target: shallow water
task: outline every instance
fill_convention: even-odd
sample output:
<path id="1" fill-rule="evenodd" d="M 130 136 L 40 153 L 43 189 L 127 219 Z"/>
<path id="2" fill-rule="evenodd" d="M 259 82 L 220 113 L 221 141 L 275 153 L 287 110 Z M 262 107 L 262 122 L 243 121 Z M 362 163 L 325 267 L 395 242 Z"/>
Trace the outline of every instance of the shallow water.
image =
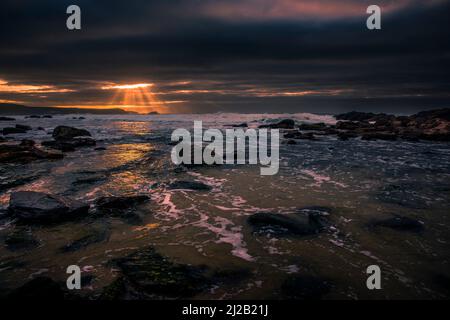
<path id="1" fill-rule="evenodd" d="M 88 298 L 93 298 L 118 275 L 108 263 L 112 258 L 124 256 L 140 248 L 152 245 L 162 254 L 180 263 L 206 266 L 214 270 L 240 270 L 246 275 L 237 281 L 216 286 L 194 297 L 201 299 L 285 298 L 280 286 L 292 275 L 310 275 L 324 279 L 331 284 L 331 289 L 322 297 L 326 299 L 417 298 L 448 298 L 450 222 L 450 145 L 445 143 L 372 142 L 356 140 L 340 141 L 333 137 L 322 137 L 317 141 L 300 140 L 296 145 L 280 145 L 280 170 L 277 176 L 260 176 L 259 166 L 245 165 L 202 166 L 177 173 L 170 159 L 170 134 L 174 128 L 191 128 L 194 120 L 204 120 L 204 127 L 223 128 L 227 125 L 248 122 L 251 127 L 256 127 L 263 121 L 274 121 L 280 118 L 294 118 L 298 121 L 334 123 L 333 117 L 307 114 L 285 115 L 253 115 L 216 114 L 210 115 L 120 116 L 88 116 L 83 121 L 66 116 L 57 116 L 52 119 L 25 119 L 19 116 L 17 122 L 51 130 L 57 125 L 68 125 L 88 129 L 105 150 L 82 148 L 57 161 L 39 161 L 24 165 L 2 165 L 0 172 L 0 205 L 7 207 L 11 191 L 32 190 L 68 196 L 92 203 L 101 196 L 143 194 L 150 195 L 152 201 L 139 207 L 138 211 L 141 221 L 126 221 L 116 218 L 71 222 L 50 226 L 31 226 L 32 235 L 40 242 L 37 247 L 12 251 L 5 246 L 3 239 L 17 228 L 14 221 L 0 220 L 0 288 L 7 290 L 15 288 L 37 275 L 44 275 L 65 282 L 67 265 L 75 264 L 84 267 L 84 273 L 95 276 L 93 282 L 80 293 Z M 256 212 L 290 213 L 307 206 L 329 207 L 331 226 L 328 231 L 315 236 L 299 238 L 254 234 L 246 219 Z M 367 227 L 372 221 L 390 217 L 393 213 L 422 221 L 425 228 L 421 233 Z M 105 233 L 105 238 L 78 250 L 65 252 L 60 248 L 92 231 Z M 369 291 L 366 286 L 366 268 L 374 263 L 382 269 L 382 290 Z M 196 180 L 211 186 L 212 191 L 169 190 L 168 185 L 175 180 Z M 14 139 L 30 138 L 40 142 L 51 137 L 44 131 L 33 130 Z M 24 184 L 13 186 L 5 183 L 22 179 Z"/>

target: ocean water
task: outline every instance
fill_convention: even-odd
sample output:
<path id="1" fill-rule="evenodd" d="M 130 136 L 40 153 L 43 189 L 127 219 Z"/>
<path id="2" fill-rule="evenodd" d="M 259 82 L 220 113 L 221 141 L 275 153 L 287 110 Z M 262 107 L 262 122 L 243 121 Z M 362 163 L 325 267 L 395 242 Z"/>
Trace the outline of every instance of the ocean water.
<path id="1" fill-rule="evenodd" d="M 450 143 L 422 143 L 350 140 L 341 141 L 332 136 L 320 136 L 317 141 L 299 140 L 296 145 L 280 144 L 280 172 L 274 176 L 260 176 L 259 165 L 198 166 L 180 172 L 170 160 L 170 133 L 177 128 L 191 128 L 194 120 L 202 120 L 204 128 L 226 128 L 230 125 L 245 122 L 252 127 L 286 118 L 308 123 L 322 122 L 334 124 L 334 117 L 327 115 L 301 114 L 208 114 L 204 115 L 95 116 L 83 114 L 84 119 L 75 119 L 71 116 L 56 116 L 51 119 L 27 119 L 18 116 L 15 122 L 45 128 L 14 136 L 15 140 L 30 138 L 38 142 L 50 139 L 49 133 L 58 124 L 88 129 L 103 149 L 81 148 L 57 161 L 38 161 L 27 164 L 2 164 L 0 171 L 0 206 L 7 208 L 10 193 L 19 190 L 32 190 L 67 196 L 91 203 L 101 196 L 146 194 L 152 199 L 137 210 L 141 221 L 127 221 L 117 218 L 70 222 L 49 226 L 35 226 L 29 227 L 40 245 L 22 250 L 8 250 L 3 240 L 18 227 L 13 220 L 0 219 L 0 288 L 7 290 L 15 288 L 37 275 L 44 275 L 64 282 L 66 266 L 73 264 L 81 265 L 95 280 L 80 293 L 87 298 L 93 298 L 118 275 L 108 263 L 111 259 L 124 256 L 140 248 L 152 245 L 162 254 L 179 263 L 206 266 L 214 270 L 241 270 L 245 276 L 240 281 L 218 285 L 194 297 L 201 299 L 286 298 L 282 284 L 296 276 L 312 276 L 327 282 L 330 288 L 321 298 L 336 299 L 449 298 L 450 220 Z M 255 234 L 247 221 L 248 217 L 259 212 L 286 214 L 311 206 L 326 207 L 330 224 L 326 232 L 308 237 L 281 237 L 273 233 Z M 398 215 L 418 220 L 424 227 L 423 232 L 416 232 L 370 227 L 372 222 L 392 217 Z M 106 230 L 108 237 L 72 252 L 62 252 L 61 247 L 85 235 L 88 230 Z M 366 286 L 366 267 L 378 264 L 382 271 L 382 290 L 369 291 Z M 212 187 L 211 191 L 170 190 L 169 183 L 182 180 L 200 181 Z"/>

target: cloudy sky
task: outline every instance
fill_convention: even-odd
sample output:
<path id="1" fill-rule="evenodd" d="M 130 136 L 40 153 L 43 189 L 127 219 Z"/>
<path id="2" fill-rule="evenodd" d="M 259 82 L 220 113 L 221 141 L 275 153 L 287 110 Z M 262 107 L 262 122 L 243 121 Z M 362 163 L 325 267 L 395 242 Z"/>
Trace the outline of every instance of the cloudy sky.
<path id="1" fill-rule="evenodd" d="M 450 106 L 450 0 L 444 0 L 215 0 L 135 0 L 119 1 L 1 0 L 0 8 L 0 102 L 19 103 L 34 106 L 122 107 L 143 112 L 302 112 L 335 113 L 352 110 L 409 113 L 425 109 Z M 66 27 L 66 8 L 71 4 L 79 4 L 82 14 L 82 31 L 69 31 Z M 382 30 L 371 31 L 366 28 L 366 7 L 377 3 L 382 9 Z"/>

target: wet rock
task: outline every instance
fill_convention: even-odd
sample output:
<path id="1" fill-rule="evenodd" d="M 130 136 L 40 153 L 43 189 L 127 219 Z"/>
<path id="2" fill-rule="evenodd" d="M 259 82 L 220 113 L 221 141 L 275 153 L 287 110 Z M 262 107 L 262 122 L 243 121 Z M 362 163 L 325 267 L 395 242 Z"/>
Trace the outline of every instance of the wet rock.
<path id="1" fill-rule="evenodd" d="M 0 143 L 3 142 L 7 141 L 6 138 L 5 138 L 1 136 L 0 137 Z"/>
<path id="2" fill-rule="evenodd" d="M 307 131 L 311 130 L 316 131 L 321 131 L 326 129 L 327 127 L 325 123 L 317 123 L 313 124 L 301 124 L 298 128 L 300 129 L 298 130 Z"/>
<path id="3" fill-rule="evenodd" d="M 281 289 L 282 293 L 287 299 L 302 300 L 318 300 L 323 298 L 331 289 L 331 284 L 327 280 L 313 276 L 295 275 L 287 278 L 282 285 Z"/>
<path id="4" fill-rule="evenodd" d="M 75 150 L 76 148 L 83 147 L 96 146 L 96 140 L 90 137 L 75 137 L 75 138 L 64 140 L 43 141 L 41 144 L 47 147 L 65 152 L 70 152 Z"/>
<path id="5" fill-rule="evenodd" d="M 20 146 L 26 147 L 30 147 L 30 148 L 35 146 L 35 141 L 27 139 L 23 139 L 19 145 Z"/>
<path id="6" fill-rule="evenodd" d="M 339 132 L 337 135 L 340 140 L 345 141 L 358 137 L 358 135 L 356 133 L 352 132 Z"/>
<path id="7" fill-rule="evenodd" d="M 295 140 L 291 139 L 289 139 L 286 143 L 286 144 L 291 145 L 296 145 L 297 143 Z"/>
<path id="8" fill-rule="evenodd" d="M 83 230 L 83 235 L 76 239 L 68 243 L 59 250 L 64 253 L 77 251 L 85 248 L 92 244 L 99 243 L 105 241 L 109 238 L 110 233 L 107 227 L 103 225 L 97 226 L 90 226 Z"/>
<path id="9" fill-rule="evenodd" d="M 208 191 L 212 190 L 211 186 L 205 184 L 200 182 L 192 181 L 176 181 L 170 184 L 169 184 L 168 188 L 173 190 L 178 189 L 190 190 L 201 191 Z"/>
<path id="10" fill-rule="evenodd" d="M 60 159 L 64 156 L 60 153 L 47 150 L 33 146 L 29 139 L 25 143 L 17 145 L 18 144 L 4 144 L 0 145 L 0 163 L 23 163 L 30 162 L 35 160 L 44 159 Z"/>
<path id="11" fill-rule="evenodd" d="M 32 128 L 30 126 L 26 125 L 16 124 L 15 126 L 16 128 L 21 130 L 28 131 L 32 130 Z"/>
<path id="12" fill-rule="evenodd" d="M 72 127 L 66 126 L 57 126 L 53 131 L 52 135 L 55 140 L 68 140 L 72 139 L 76 137 L 82 137 L 91 136 L 90 132 L 84 129 L 80 129 Z"/>
<path id="13" fill-rule="evenodd" d="M 30 191 L 18 191 L 11 194 L 8 210 L 12 216 L 16 218 L 21 222 L 26 223 L 30 222 L 43 223 L 48 223 L 59 222 L 79 218 L 86 215 L 89 209 L 89 206 L 79 201 L 59 196 L 46 194 L 45 193 Z"/>
<path id="14" fill-rule="evenodd" d="M 373 222 L 368 226 L 372 228 L 379 227 L 383 227 L 388 228 L 399 231 L 420 232 L 424 231 L 424 224 L 417 220 L 407 217 L 397 215 L 391 218 Z"/>
<path id="15" fill-rule="evenodd" d="M 89 184 L 93 184 L 104 181 L 107 177 L 105 175 L 101 174 L 97 174 L 88 177 L 80 178 L 77 179 L 71 184 L 76 185 Z"/>
<path id="16" fill-rule="evenodd" d="M 3 135 L 16 134 L 26 133 L 27 131 L 27 130 L 14 127 L 6 127 L 2 129 L 2 131 Z"/>
<path id="17" fill-rule="evenodd" d="M 369 133 L 363 134 L 361 139 L 364 140 L 371 140 L 369 141 L 378 140 L 393 141 L 397 140 L 397 136 L 395 133 L 383 132 L 376 132 L 374 133 Z"/>
<path id="18" fill-rule="evenodd" d="M 95 203 L 97 211 L 95 215 L 107 215 L 113 217 L 117 217 L 123 219 L 127 222 L 133 224 L 138 224 L 142 222 L 141 218 L 136 212 L 135 208 L 140 205 L 148 201 L 150 197 L 142 195 L 136 195 L 138 196 L 120 197 L 104 197 L 97 199 Z"/>
<path id="19" fill-rule="evenodd" d="M 285 119 L 283 120 L 282 120 L 277 123 L 272 124 L 268 124 L 260 125 L 259 128 L 263 128 L 282 129 L 294 129 L 295 125 L 295 121 L 291 119 Z"/>
<path id="20" fill-rule="evenodd" d="M 316 139 L 314 135 L 315 134 L 311 132 L 305 133 L 303 133 L 299 131 L 293 131 L 295 132 L 290 132 L 284 135 L 284 138 L 290 139 L 307 140 L 314 140 Z"/>
<path id="21" fill-rule="evenodd" d="M 51 115 L 46 115 L 42 116 L 42 118 L 53 118 L 53 116 Z"/>
<path id="22" fill-rule="evenodd" d="M 242 124 L 238 124 L 232 125 L 232 127 L 239 128 L 247 128 L 248 126 L 248 124 L 246 123 L 240 123 Z"/>
<path id="23" fill-rule="evenodd" d="M 23 228 L 20 228 L 15 230 L 11 233 L 5 238 L 5 245 L 8 250 L 15 251 L 27 249 L 31 249 L 36 247 L 39 245 L 39 241 L 34 237 L 31 230 Z"/>
<path id="24" fill-rule="evenodd" d="M 38 115 L 30 115 L 25 117 L 26 118 L 31 118 L 34 119 L 32 118 L 38 119 L 42 117 Z"/>
<path id="25" fill-rule="evenodd" d="M 64 292 L 59 284 L 51 279 L 47 277 L 37 277 L 15 290 L 10 293 L 7 297 L 7 299 L 15 300 L 20 301 L 27 300 L 40 301 L 44 300 L 53 301 L 59 301 L 64 300 L 65 297 Z"/>
<path id="26" fill-rule="evenodd" d="M 113 260 L 112 264 L 118 267 L 122 273 L 123 279 L 115 283 L 113 289 L 111 287 L 104 291 L 104 297 L 116 297 L 125 295 L 127 291 L 137 292 L 139 295 L 147 297 L 185 298 L 193 296 L 208 288 L 210 281 L 205 275 L 205 268 L 176 263 L 163 256 L 156 252 L 154 248 L 150 247 L 135 252 L 126 257 Z"/>
<path id="27" fill-rule="evenodd" d="M 104 151 L 108 149 L 105 147 L 98 147 L 93 149 L 96 151 Z"/>
<path id="28" fill-rule="evenodd" d="M 254 232 L 259 233 L 268 233 L 281 236 L 308 236 L 316 234 L 322 231 L 323 228 L 312 215 L 300 213 L 279 214 L 269 213 L 258 213 L 249 217 L 247 221 L 253 228 Z"/>
<path id="29" fill-rule="evenodd" d="M 0 116 L 0 121 L 13 121 L 17 120 L 15 118 Z"/>
<path id="30" fill-rule="evenodd" d="M 334 117 L 338 120 L 358 121 L 367 121 L 373 118 L 376 115 L 373 113 L 369 113 L 352 111 L 350 112 L 349 112 L 337 115 Z"/>

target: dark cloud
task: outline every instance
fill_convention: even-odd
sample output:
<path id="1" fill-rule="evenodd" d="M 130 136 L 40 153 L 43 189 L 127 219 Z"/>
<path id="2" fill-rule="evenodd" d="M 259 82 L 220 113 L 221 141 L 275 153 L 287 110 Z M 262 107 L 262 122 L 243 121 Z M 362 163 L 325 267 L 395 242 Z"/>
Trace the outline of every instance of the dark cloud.
<path id="1" fill-rule="evenodd" d="M 55 105 L 104 104 L 111 100 L 112 92 L 99 89 L 105 82 L 124 83 L 148 82 L 156 84 L 152 89 L 159 100 L 168 102 L 167 111 L 214 112 L 218 111 L 259 112 L 281 111 L 286 112 L 338 112 L 351 109 L 388 111 L 401 113 L 436 107 L 448 107 L 450 101 L 448 73 L 450 69 L 449 19 L 450 1 L 378 1 L 383 9 L 383 30 L 371 32 L 365 28 L 365 1 L 303 1 L 303 6 L 298 7 L 298 1 L 283 0 L 205 1 L 196 0 L 148 1 L 76 1 L 82 10 L 82 31 L 69 31 L 65 28 L 66 10 L 71 1 L 17 1 L 3 0 L 0 5 L 0 78 L 9 84 L 46 85 L 69 90 L 69 92 L 25 93 L 0 91 L 0 100 L 13 100 L 35 105 Z"/>

